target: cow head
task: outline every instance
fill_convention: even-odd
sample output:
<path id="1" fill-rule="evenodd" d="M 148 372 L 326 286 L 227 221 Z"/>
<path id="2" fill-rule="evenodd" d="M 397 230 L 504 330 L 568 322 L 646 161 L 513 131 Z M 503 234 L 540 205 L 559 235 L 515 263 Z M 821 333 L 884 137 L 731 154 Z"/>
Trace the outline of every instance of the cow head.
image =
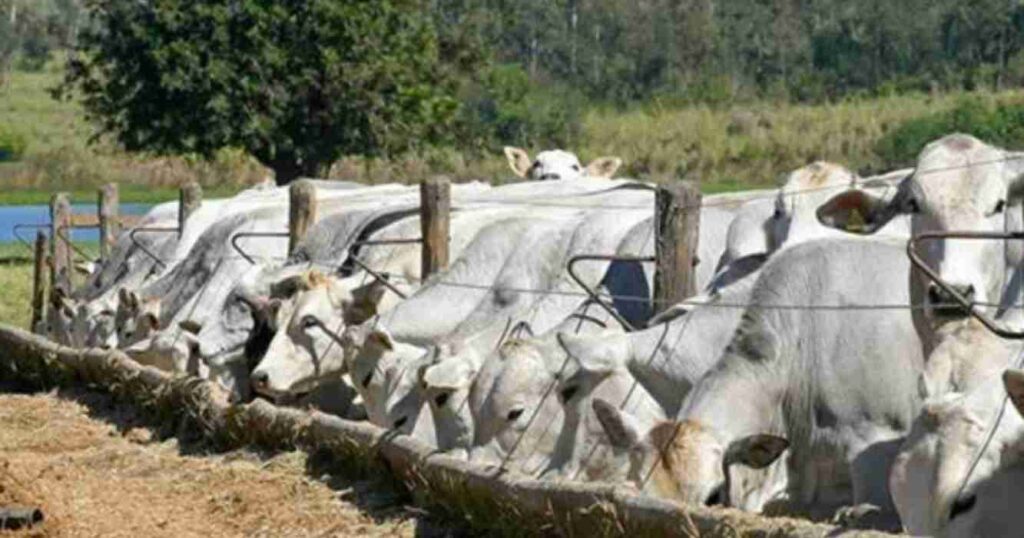
<path id="1" fill-rule="evenodd" d="M 294 296 L 294 309 L 281 324 L 262 360 L 252 373 L 253 389 L 263 394 L 276 397 L 284 394 L 305 393 L 314 389 L 319 379 L 339 377 L 345 372 L 344 353 L 337 339 L 347 325 L 361 322 L 376 311 L 376 306 L 384 294 L 384 287 L 376 281 L 363 285 L 353 282 L 354 277 L 343 280 L 325 276 L 315 270 L 310 272 L 288 278 L 275 286 L 293 286 L 299 290 Z M 275 318 L 283 300 L 272 298 L 268 306 Z"/>
<path id="2" fill-rule="evenodd" d="M 857 179 L 857 175 L 842 166 L 827 162 L 816 162 L 790 173 L 785 182 L 779 190 L 776 199 L 774 212 L 767 224 L 768 245 L 770 250 L 777 250 L 786 242 L 806 241 L 820 237 L 831 230 L 822 226 L 817 220 L 815 210 L 821 205 L 840 192 L 853 186 Z"/>
<path id="3" fill-rule="evenodd" d="M 818 210 L 818 218 L 827 225 L 861 233 L 873 233 L 898 214 L 910 215 L 912 233 L 962 231 L 985 232 L 1017 231 L 1021 229 L 1021 196 L 1024 192 L 1021 174 L 1024 169 L 1024 160 L 1019 156 L 988 145 L 971 136 L 954 134 L 931 143 L 920 153 L 914 173 L 902 181 L 890 199 L 860 190 L 851 190 L 836 196 Z M 1018 242 L 984 241 L 947 238 L 923 242 L 918 245 L 918 253 L 933 270 L 964 297 L 975 303 L 1000 303 L 1008 270 L 1020 264 L 1023 245 Z M 940 320 L 967 315 L 959 308 L 949 306 L 953 301 L 946 291 L 934 283 L 925 283 L 915 271 L 912 294 L 915 301 L 923 300 L 928 306 L 933 319 Z"/>
<path id="4" fill-rule="evenodd" d="M 468 456 L 468 451 L 473 441 L 473 421 L 469 400 L 470 390 L 477 373 L 478 369 L 472 361 L 462 360 L 457 356 L 453 356 L 423 368 L 421 380 L 423 396 L 428 403 L 434 418 L 438 448 L 460 456 Z"/>
<path id="5" fill-rule="evenodd" d="M 570 357 L 565 370 L 558 380 L 556 394 L 563 407 L 564 417 L 556 451 L 552 458 L 552 470 L 568 477 L 578 477 L 582 471 L 590 480 L 623 481 L 626 463 L 620 451 L 614 450 L 607 438 L 606 432 L 594 413 L 591 403 L 596 398 L 615 403 L 629 413 L 641 429 L 646 430 L 665 418 L 660 406 L 627 368 L 628 349 L 624 337 L 612 340 L 613 345 L 601 346 L 609 340 L 558 334 L 558 341 Z"/>
<path id="6" fill-rule="evenodd" d="M 545 346 L 538 342 L 527 340 L 507 340 L 485 361 L 470 392 L 470 408 L 473 415 L 474 440 L 469 459 L 486 464 L 499 464 L 507 458 L 509 467 L 534 476 L 547 468 L 561 427 L 563 413 L 556 396 L 551 390 L 566 355 L 556 346 Z"/>
<path id="7" fill-rule="evenodd" d="M 389 396 L 394 392 L 393 388 L 406 369 L 413 365 L 421 366 L 420 362 L 429 351 L 413 345 L 396 341 L 387 330 L 372 320 L 362 325 L 351 327 L 345 330 L 342 338 L 345 343 L 344 366 L 357 391 L 362 398 L 369 420 L 373 423 L 386 428 L 395 428 L 404 433 L 409 433 L 415 425 L 415 417 L 407 417 L 404 421 L 389 410 Z"/>
<path id="8" fill-rule="evenodd" d="M 889 486 L 893 501 L 906 531 L 915 535 L 943 535 L 948 527 L 975 507 L 977 486 L 1000 469 L 1024 460 L 1024 448 L 1019 441 L 1024 428 L 1020 414 L 1024 406 L 1024 371 L 1008 370 L 1001 377 L 994 377 L 965 394 L 950 393 L 932 399 L 923 407 L 892 466 L 889 478 Z M 1007 410 L 994 431 L 992 421 L 1003 405 L 1007 394 L 1017 411 Z"/>
<path id="9" fill-rule="evenodd" d="M 561 150 L 554 150 L 544 151 L 538 154 L 535 160 L 531 160 L 528 153 L 523 149 L 512 147 L 505 147 L 504 151 L 513 172 L 519 177 L 532 180 L 559 180 L 589 178 L 611 178 L 622 164 L 622 160 L 617 157 L 601 157 L 593 161 L 584 168 L 575 154 Z"/>
<path id="10" fill-rule="evenodd" d="M 161 328 L 160 319 L 160 310 L 161 302 L 159 297 L 142 298 L 137 292 L 120 287 L 118 294 L 118 303 L 115 313 L 115 324 L 118 334 L 117 340 L 119 348 L 127 348 L 150 337 Z"/>
<path id="11" fill-rule="evenodd" d="M 98 347 L 104 349 L 111 349 L 117 347 L 117 340 L 116 313 L 115 306 L 105 297 L 89 303 L 79 305 L 73 324 L 76 344 L 87 347 Z"/>
<path id="12" fill-rule="evenodd" d="M 653 495 L 697 505 L 733 504 L 730 499 L 740 499 L 738 488 L 740 480 L 731 480 L 731 475 L 737 471 L 731 467 L 737 464 L 754 469 L 764 469 L 776 461 L 788 447 L 788 442 L 781 437 L 765 434 L 747 436 L 731 441 L 726 440 L 721 432 L 699 421 L 661 422 L 645 432 L 634 418 L 606 401 L 597 399 L 593 403 L 594 411 L 608 435 L 610 443 L 629 456 L 629 481 L 639 488 Z"/>
<path id="13" fill-rule="evenodd" d="M 76 341 L 74 332 L 77 304 L 65 290 L 62 286 L 56 286 L 50 296 L 50 307 L 47 312 L 47 321 L 49 336 L 56 342 L 66 345 L 75 345 Z"/>

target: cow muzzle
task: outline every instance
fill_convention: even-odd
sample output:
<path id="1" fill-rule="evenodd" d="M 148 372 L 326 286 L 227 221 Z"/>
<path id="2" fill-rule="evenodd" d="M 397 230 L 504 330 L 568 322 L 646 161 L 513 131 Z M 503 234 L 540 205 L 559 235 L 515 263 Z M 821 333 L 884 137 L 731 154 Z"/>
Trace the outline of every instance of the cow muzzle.
<path id="1" fill-rule="evenodd" d="M 962 318 L 969 315 L 969 310 L 964 308 L 956 298 L 944 288 L 934 283 L 928 285 L 927 296 L 929 305 L 936 314 L 943 318 Z M 969 284 L 965 285 L 959 284 L 949 284 L 949 287 L 961 297 L 970 303 L 974 303 L 976 292 L 974 286 Z"/>

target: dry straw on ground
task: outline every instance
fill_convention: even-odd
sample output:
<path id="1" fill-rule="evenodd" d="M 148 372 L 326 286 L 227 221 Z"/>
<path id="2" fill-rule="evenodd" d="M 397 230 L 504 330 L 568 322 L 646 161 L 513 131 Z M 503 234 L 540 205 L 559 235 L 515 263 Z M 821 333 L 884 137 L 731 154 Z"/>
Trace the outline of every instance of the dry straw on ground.
<path id="1" fill-rule="evenodd" d="M 174 439 L 160 443 L 147 429 L 128 426 L 122 427 L 89 416 L 90 409 L 107 405 L 100 397 L 85 395 L 91 402 L 89 407 L 49 392 L 32 395 L 0 394 L 0 505 L 16 504 L 41 507 L 47 519 L 42 527 L 21 534 L 44 536 L 334 536 L 412 536 L 416 530 L 416 520 L 398 506 L 369 515 L 323 483 L 307 476 L 307 456 L 301 452 L 284 452 L 265 460 L 242 450 L 215 456 L 184 456 Z"/>
<path id="2" fill-rule="evenodd" d="M 462 522 L 475 530 L 511 536 L 536 535 L 600 536 L 629 535 L 777 536 L 812 537 L 834 535 L 840 529 L 793 519 L 761 517 L 739 511 L 686 506 L 641 496 L 630 488 L 605 484 L 538 481 L 502 473 L 435 453 L 433 448 L 404 436 L 395 436 L 370 424 L 351 422 L 316 412 L 279 408 L 259 400 L 244 406 L 229 406 L 216 388 L 196 379 L 173 378 L 160 371 L 138 365 L 121 353 L 67 349 L 24 331 L 0 324 L 0 380 L 17 380 L 35 385 L 94 386 L 110 392 L 121 405 L 127 404 L 166 425 L 179 425 L 179 431 L 199 431 L 225 449 L 252 446 L 281 450 L 301 448 L 309 453 L 326 454 L 347 468 L 379 476 L 391 476 L 406 487 L 416 503 L 426 510 Z M 868 536 L 876 534 L 851 532 L 843 536 Z"/>

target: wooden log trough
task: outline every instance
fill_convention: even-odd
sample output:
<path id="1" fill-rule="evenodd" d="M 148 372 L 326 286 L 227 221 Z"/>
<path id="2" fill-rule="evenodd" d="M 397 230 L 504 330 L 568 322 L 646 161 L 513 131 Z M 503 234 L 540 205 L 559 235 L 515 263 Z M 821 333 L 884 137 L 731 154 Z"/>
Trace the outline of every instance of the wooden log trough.
<path id="1" fill-rule="evenodd" d="M 480 531 L 509 535 L 623 536 L 881 536 L 870 532 L 846 531 L 831 526 L 786 518 L 768 518 L 731 509 L 692 507 L 638 495 L 632 488 L 605 484 L 538 481 L 496 471 L 436 453 L 433 448 L 404 436 L 397 437 L 369 423 L 348 421 L 318 412 L 278 407 L 261 400 L 242 405 L 231 405 L 220 388 L 201 379 L 177 376 L 136 363 L 121 352 L 64 347 L 20 329 L 0 323 L 0 381 L 18 382 L 40 389 L 56 387 L 87 387 L 111 393 L 120 405 L 133 405 L 162 425 L 184 427 L 226 450 L 247 446 L 285 450 L 294 448 L 329 457 L 350 471 L 376 476 L 390 476 L 406 489 L 418 506 Z"/>

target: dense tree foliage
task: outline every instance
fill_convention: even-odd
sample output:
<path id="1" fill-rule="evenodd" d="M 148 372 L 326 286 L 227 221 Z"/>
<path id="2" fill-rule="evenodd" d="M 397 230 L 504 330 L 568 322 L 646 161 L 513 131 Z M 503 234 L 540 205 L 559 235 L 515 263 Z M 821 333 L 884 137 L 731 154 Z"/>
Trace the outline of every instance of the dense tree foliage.
<path id="1" fill-rule="evenodd" d="M 207 154 L 224 145 L 240 146 L 274 169 L 282 181 L 301 174 L 320 174 L 327 163 L 343 154 L 389 155 L 433 144 L 453 145 L 462 151 L 492 151 L 504 144 L 539 146 L 575 144 L 583 111 L 592 106 L 628 106 L 639 103 L 717 105 L 757 99 L 816 103 L 852 96 L 924 91 L 1000 89 L 1024 85 L 1024 0 L 563 0 L 209 0 L 0 0 L 0 68 L 14 58 L 25 68 L 38 67 L 60 47 L 77 46 L 66 87 L 79 89 L 89 112 L 128 149 Z"/>
<path id="2" fill-rule="evenodd" d="M 570 85 L 597 99 L 625 102 L 660 96 L 699 101 L 713 101 L 764 96 L 800 100 L 819 100 L 859 91 L 878 92 L 913 89 L 999 87 L 1024 82 L 1024 9 L 1020 0 L 768 0 L 483 0 L 475 2 L 432 0 L 433 9 L 445 12 L 445 21 L 472 16 L 488 21 L 485 30 L 501 59 L 519 64 L 536 80 L 551 80 Z"/>
<path id="3" fill-rule="evenodd" d="M 64 88 L 78 90 L 88 113 L 127 149 L 210 155 L 222 146 L 242 147 L 275 172 L 277 181 L 284 184 L 299 176 L 321 176 L 329 165 L 344 154 L 389 155 L 443 139 L 457 110 L 450 70 L 441 67 L 434 27 L 415 2 L 399 0 L 365 2 L 244 0 L 155 0 L 149 1 L 95 0 L 89 4 L 91 24 L 81 30 Z"/>
<path id="4" fill-rule="evenodd" d="M 17 67 L 27 70 L 40 69 L 56 50 L 69 47 L 74 43 L 80 22 L 81 4 L 80 0 L 0 0 L 0 71 L 9 70 L 17 59 Z"/>

